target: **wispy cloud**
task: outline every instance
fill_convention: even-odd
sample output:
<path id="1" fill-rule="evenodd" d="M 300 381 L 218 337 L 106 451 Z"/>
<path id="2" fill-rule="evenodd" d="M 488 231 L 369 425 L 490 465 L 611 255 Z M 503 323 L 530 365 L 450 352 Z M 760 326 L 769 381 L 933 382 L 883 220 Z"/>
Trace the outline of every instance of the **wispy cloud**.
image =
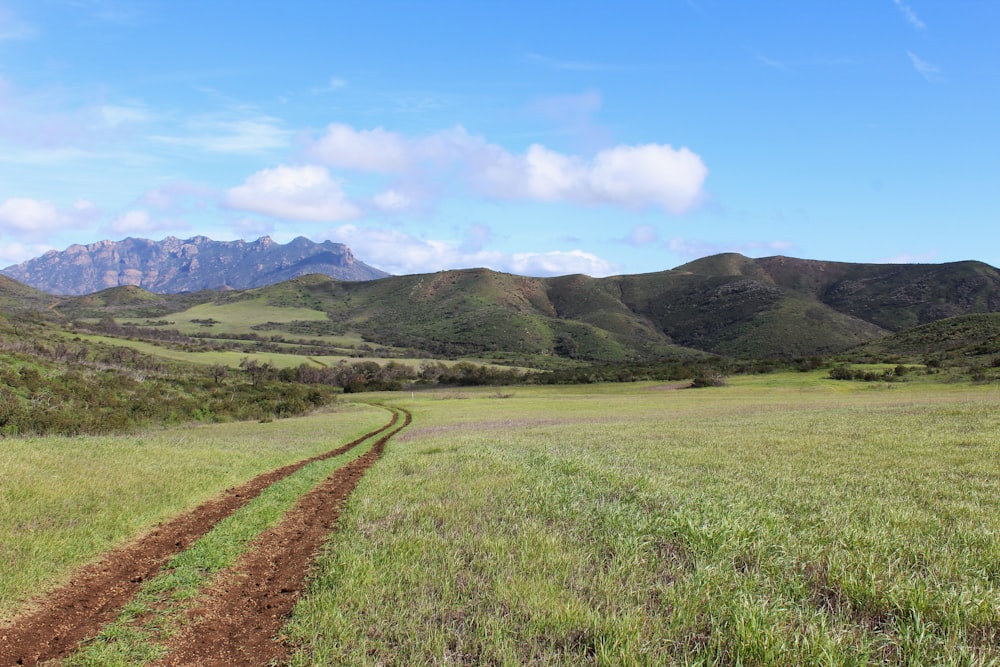
<path id="1" fill-rule="evenodd" d="M 128 26 L 137 24 L 145 14 L 147 10 L 148 3 L 143 1 L 129 0 L 68 0 L 68 4 L 87 13 L 95 19 L 104 22 Z"/>
<path id="2" fill-rule="evenodd" d="M 254 154 L 287 148 L 291 143 L 292 132 L 284 128 L 280 120 L 271 116 L 256 115 L 247 117 L 212 116 L 189 120 L 176 133 L 152 135 L 151 139 L 159 143 L 194 148 L 217 153 L 246 154 Z"/>
<path id="3" fill-rule="evenodd" d="M 559 59 L 536 53 L 527 53 L 524 57 L 528 62 L 546 67 L 551 69 L 571 71 L 607 71 L 615 68 L 611 66 L 601 63 Z"/>
<path id="4" fill-rule="evenodd" d="M 913 9 L 902 0 L 893 0 L 894 3 L 909 23 L 917 30 L 922 30 L 926 29 L 926 25 L 917 15 Z"/>
<path id="5" fill-rule="evenodd" d="M 36 29 L 30 24 L 22 21 L 13 16 L 13 15 L 0 5 L 0 42 L 9 41 L 17 41 L 33 39 L 37 34 Z"/>
<path id="6" fill-rule="evenodd" d="M 906 52 L 914 68 L 923 78 L 929 82 L 936 83 L 943 81 L 944 77 L 941 68 L 922 59 L 911 51 Z"/>
<path id="7" fill-rule="evenodd" d="M 339 91 L 347 86 L 348 84 L 346 80 L 338 77 L 331 77 L 325 85 L 321 86 L 316 86 L 308 90 L 310 95 L 320 95 Z"/>
<path id="8" fill-rule="evenodd" d="M 899 264 L 930 263 L 936 261 L 938 254 L 935 250 L 922 253 L 903 253 L 888 257 L 876 260 L 876 263 Z"/>
<path id="9" fill-rule="evenodd" d="M 766 56 L 758 52 L 754 54 L 756 58 L 760 63 L 772 68 L 784 71 L 789 71 L 790 67 L 785 63 Z"/>
<path id="10" fill-rule="evenodd" d="M 632 229 L 629 233 L 623 240 L 624 243 L 636 247 L 648 246 L 659 242 L 659 234 L 656 228 L 651 225 L 638 225 Z"/>
<path id="11" fill-rule="evenodd" d="M 686 260 L 691 260 L 726 252 L 735 252 L 751 256 L 766 253 L 784 253 L 794 248 L 793 244 L 783 241 L 751 242 L 731 242 L 727 243 L 715 242 L 710 242 L 674 237 L 665 244 L 666 249 Z"/>

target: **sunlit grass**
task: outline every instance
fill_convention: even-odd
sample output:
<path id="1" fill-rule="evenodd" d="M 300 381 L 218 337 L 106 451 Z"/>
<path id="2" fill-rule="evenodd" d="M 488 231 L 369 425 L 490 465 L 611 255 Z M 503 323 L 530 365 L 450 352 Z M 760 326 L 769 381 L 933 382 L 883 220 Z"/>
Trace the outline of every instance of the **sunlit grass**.
<path id="1" fill-rule="evenodd" d="M 126 436 L 102 437 L 4 439 L 0 448 L 0 618 L 7 618 L 28 595 L 40 593 L 63 580 L 72 568 L 162 521 L 260 473 L 334 448 L 386 422 L 385 410 L 355 405 L 342 405 L 326 413 L 293 420 L 186 427 Z"/>
<path id="2" fill-rule="evenodd" d="M 890 388 L 825 380 L 817 373 L 743 379 L 718 389 L 672 391 L 632 385 L 566 388 L 514 388 L 505 400 L 488 391 L 434 392 L 400 401 L 415 413 L 414 427 L 394 442 L 358 487 L 290 628 L 302 648 L 292 664 L 795 665 L 938 664 L 977 665 L 1000 664 L 1000 393 L 993 387 L 894 385 Z"/>
<path id="3" fill-rule="evenodd" d="M 171 327 L 188 334 L 218 331 L 242 334 L 254 333 L 253 326 L 269 322 L 284 323 L 295 321 L 327 321 L 326 312 L 305 308 L 281 307 L 268 305 L 264 299 L 254 299 L 225 304 L 200 304 L 182 312 L 169 314 L 168 319 L 174 323 Z M 215 320 L 218 324 L 206 326 L 194 320 Z"/>
<path id="4" fill-rule="evenodd" d="M 275 482 L 249 503 L 218 523 L 215 527 L 183 552 L 172 558 L 161 573 L 144 584 L 141 590 L 116 619 L 63 664 L 70 666 L 108 667 L 114 665 L 144 665 L 165 655 L 164 643 L 187 622 L 187 613 L 202 589 L 221 571 L 234 565 L 253 539 L 277 523 L 296 501 L 340 467 L 369 451 L 378 436 L 374 436 L 368 441 L 339 456 L 313 462 L 284 479 Z"/>
<path id="5" fill-rule="evenodd" d="M 247 352 L 243 351 L 212 350 L 195 352 L 176 349 L 144 341 L 132 340 L 92 334 L 75 334 L 73 336 L 92 343 L 101 342 L 117 346 L 128 347 L 149 355 L 169 360 L 213 366 L 221 365 L 237 369 L 241 362 L 248 357 L 262 364 L 268 363 L 277 368 L 294 368 L 304 363 L 311 364 L 318 363 L 329 366 L 344 362 L 350 363 L 362 360 L 355 356 L 337 355 L 314 355 L 306 357 L 299 354 L 259 351 Z M 365 357 L 364 361 L 373 361 L 383 365 L 391 361 L 397 363 L 408 364 L 416 368 L 425 359 L 409 358 L 397 358 Z"/>

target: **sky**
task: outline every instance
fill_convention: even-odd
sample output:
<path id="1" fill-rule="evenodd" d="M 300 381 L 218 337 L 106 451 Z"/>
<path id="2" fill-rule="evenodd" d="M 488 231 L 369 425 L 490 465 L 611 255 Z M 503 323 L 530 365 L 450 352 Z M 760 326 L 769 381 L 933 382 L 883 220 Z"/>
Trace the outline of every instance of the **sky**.
<path id="1" fill-rule="evenodd" d="M 127 238 L 295 239 L 346 243 L 360 260 L 396 275 L 475 267 L 535 276 L 583 273 L 594 276 L 656 272 L 720 252 L 852 262 L 945 262 L 972 259 L 1000 265 L 1000 0 L 818 0 L 480 1 L 0 0 L 0 267 L 71 246 Z"/>

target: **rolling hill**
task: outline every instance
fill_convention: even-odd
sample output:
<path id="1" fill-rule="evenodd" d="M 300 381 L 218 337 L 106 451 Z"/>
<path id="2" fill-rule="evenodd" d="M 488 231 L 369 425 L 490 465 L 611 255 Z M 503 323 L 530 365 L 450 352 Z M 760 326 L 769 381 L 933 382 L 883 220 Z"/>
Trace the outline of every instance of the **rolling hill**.
<path id="1" fill-rule="evenodd" d="M 607 362 L 651 360 L 717 354 L 735 357 L 797 357 L 838 352 L 903 330 L 955 316 L 1000 311 L 1000 271 L 980 262 L 890 265 L 838 263 L 780 257 L 751 259 L 735 253 L 704 258 L 669 271 L 602 278 L 575 275 L 552 278 L 533 278 L 477 269 L 391 277 L 368 281 L 346 282 L 312 274 L 274 285 L 249 290 L 154 296 L 132 286 L 63 300 L 51 308 L 67 317 L 98 317 L 102 312 L 120 317 L 160 317 L 204 303 L 221 304 L 252 300 L 272 306 L 303 308 L 325 314 L 324 333 L 354 333 L 375 344 L 406 348 L 435 356 L 478 355 L 501 359 L 548 357 Z"/>

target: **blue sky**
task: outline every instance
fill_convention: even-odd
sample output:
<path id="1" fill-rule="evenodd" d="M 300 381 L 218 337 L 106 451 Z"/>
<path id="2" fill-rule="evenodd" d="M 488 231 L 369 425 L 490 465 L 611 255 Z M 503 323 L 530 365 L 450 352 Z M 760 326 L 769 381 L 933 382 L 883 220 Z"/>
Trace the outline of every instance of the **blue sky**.
<path id="1" fill-rule="evenodd" d="M 212 0 L 0 0 L 0 266 L 101 239 L 207 236 L 219 240 L 269 236 L 282 243 L 298 236 L 347 243 L 364 262 L 398 274 L 477 266 L 529 275 L 642 273 L 672 268 L 695 258 L 724 251 L 856 262 L 938 262 L 977 259 L 1000 267 L 1000 4 L 994 0 L 794 0 L 763 2 L 688 0 L 593 2 L 364 2 Z"/>

